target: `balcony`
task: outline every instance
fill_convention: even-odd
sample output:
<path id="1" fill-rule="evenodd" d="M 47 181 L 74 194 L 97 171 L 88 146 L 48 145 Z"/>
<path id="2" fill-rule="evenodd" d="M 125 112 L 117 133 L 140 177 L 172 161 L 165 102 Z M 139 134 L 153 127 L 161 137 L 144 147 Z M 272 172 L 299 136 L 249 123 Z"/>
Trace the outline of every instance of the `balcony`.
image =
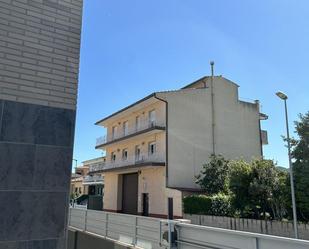
<path id="1" fill-rule="evenodd" d="M 104 179 L 103 176 L 99 175 L 95 175 L 93 176 L 87 175 L 89 176 L 85 176 L 83 180 L 83 184 L 85 185 L 96 184 L 103 184 Z"/>
<path id="2" fill-rule="evenodd" d="M 105 162 L 98 162 L 100 163 L 91 164 L 89 167 L 89 172 L 92 173 L 103 170 L 105 167 Z"/>
<path id="3" fill-rule="evenodd" d="M 148 166 L 164 166 L 165 164 L 165 154 L 163 153 L 154 153 L 156 154 L 148 155 L 148 154 L 137 156 L 130 156 L 125 159 L 119 158 L 121 159 L 117 159 L 114 161 L 110 161 L 105 163 L 105 167 L 101 170 L 99 171 L 103 172 L 108 171 L 113 171 L 132 168 Z"/>
<path id="4" fill-rule="evenodd" d="M 152 122 L 146 121 L 148 122 L 142 122 L 139 126 L 135 126 L 134 128 L 129 129 L 125 131 L 122 129 L 116 133 L 114 134 L 110 134 L 97 138 L 96 143 L 96 148 L 99 148 L 109 144 L 113 143 L 141 134 L 157 130 L 165 130 L 165 123 L 163 122 L 156 121 Z"/>

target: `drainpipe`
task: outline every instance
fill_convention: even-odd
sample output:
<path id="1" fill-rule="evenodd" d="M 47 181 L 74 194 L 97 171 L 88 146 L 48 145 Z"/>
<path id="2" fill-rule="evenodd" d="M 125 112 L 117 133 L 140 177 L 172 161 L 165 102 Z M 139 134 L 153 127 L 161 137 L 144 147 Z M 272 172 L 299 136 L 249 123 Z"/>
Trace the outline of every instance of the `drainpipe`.
<path id="1" fill-rule="evenodd" d="M 215 108 L 214 97 L 215 99 L 214 92 L 214 61 L 212 61 L 210 62 L 211 68 L 211 105 L 212 123 L 212 152 L 215 156 L 216 153 L 215 138 Z"/>
<path id="2" fill-rule="evenodd" d="M 262 159 L 263 157 L 263 148 L 262 135 L 261 124 L 260 109 L 260 102 L 259 100 L 255 100 L 255 102 L 257 106 L 258 113 L 259 119 L 258 123 L 259 129 L 260 144 L 260 148 Z"/>

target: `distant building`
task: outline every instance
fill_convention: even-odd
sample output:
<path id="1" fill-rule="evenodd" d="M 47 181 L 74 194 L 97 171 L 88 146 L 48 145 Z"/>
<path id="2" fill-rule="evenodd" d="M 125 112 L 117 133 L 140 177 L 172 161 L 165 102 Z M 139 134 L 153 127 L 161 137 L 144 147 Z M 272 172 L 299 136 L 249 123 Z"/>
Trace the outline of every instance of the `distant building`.
<path id="1" fill-rule="evenodd" d="M 260 114 L 258 101 L 251 103 L 239 100 L 238 93 L 238 85 L 223 77 L 217 76 L 213 78 L 204 77 L 178 90 L 170 91 L 156 92 L 112 114 L 95 123 L 107 129 L 106 137 L 98 139 L 96 148 L 106 151 L 106 162 L 96 171 L 104 174 L 104 209 L 108 211 L 147 215 L 157 217 L 166 217 L 168 213 L 168 202 L 173 209 L 174 217 L 182 217 L 182 196 L 195 190 L 199 192 L 199 186 L 195 184 L 195 176 L 198 175 L 203 165 L 213 153 L 220 154 L 229 159 L 243 158 L 249 160 L 254 157 L 262 157 L 262 132 L 260 128 L 260 120 L 267 116 Z M 263 136 L 267 136 L 264 131 Z"/>
<path id="2" fill-rule="evenodd" d="M 104 185 L 104 179 L 102 173 L 95 172 L 96 167 L 101 164 L 105 162 L 105 157 L 101 157 L 85 161 L 84 161 L 82 166 L 76 168 L 74 173 L 71 178 L 71 199 L 75 200 L 79 204 L 87 204 L 91 210 L 93 205 L 98 206 L 97 204 L 92 204 L 95 202 L 99 202 L 102 210 L 103 193 Z"/>

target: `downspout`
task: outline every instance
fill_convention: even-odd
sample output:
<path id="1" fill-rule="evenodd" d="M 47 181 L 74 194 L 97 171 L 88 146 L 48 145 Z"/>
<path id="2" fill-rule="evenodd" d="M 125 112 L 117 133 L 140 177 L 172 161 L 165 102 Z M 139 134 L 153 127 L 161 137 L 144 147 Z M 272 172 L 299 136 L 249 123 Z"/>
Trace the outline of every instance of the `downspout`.
<path id="1" fill-rule="evenodd" d="M 167 188 L 168 186 L 168 102 L 165 100 L 157 96 L 156 92 L 154 95 L 154 97 L 157 99 L 165 103 L 166 115 L 166 127 L 165 131 L 166 141 L 166 160 L 165 158 L 166 162 L 165 169 L 166 169 L 165 180 L 165 184 Z"/>
<path id="2" fill-rule="evenodd" d="M 211 68 L 211 104 L 212 122 L 212 154 L 216 155 L 215 136 L 215 113 L 214 92 L 214 62 L 212 61 L 210 62 Z"/>
<path id="3" fill-rule="evenodd" d="M 258 112 L 258 117 L 259 119 L 258 124 L 259 128 L 260 144 L 260 148 L 262 159 L 263 157 L 263 146 L 262 137 L 261 124 L 260 109 L 260 104 L 259 100 L 255 100 L 255 102 L 257 106 Z"/>

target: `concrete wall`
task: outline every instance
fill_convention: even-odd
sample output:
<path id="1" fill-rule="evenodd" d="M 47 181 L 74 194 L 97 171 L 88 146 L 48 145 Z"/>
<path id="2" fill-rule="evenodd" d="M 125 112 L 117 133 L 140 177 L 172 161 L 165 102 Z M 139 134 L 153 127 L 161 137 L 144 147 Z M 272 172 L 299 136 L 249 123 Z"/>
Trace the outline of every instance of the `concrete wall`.
<path id="1" fill-rule="evenodd" d="M 292 222 L 268 221 L 249 219 L 236 218 L 215 216 L 197 215 L 184 214 L 184 218 L 191 220 L 192 225 L 193 224 L 207 226 L 223 228 L 227 229 L 243 231 L 266 234 L 294 238 L 294 233 L 293 226 Z M 309 240 L 309 225 L 303 224 L 298 224 L 299 237 L 300 239 Z"/>
<path id="2" fill-rule="evenodd" d="M 70 229 L 68 235 L 68 249 L 98 249 L 102 248 L 107 249 L 124 249 L 133 248 L 131 247 L 125 246 L 115 242 L 98 236 L 92 235 L 82 232 Z"/>
<path id="3" fill-rule="evenodd" d="M 212 153 L 212 125 L 211 102 L 211 92 L 208 78 L 206 84 L 208 88 L 196 89 L 183 89 L 185 90 L 158 93 L 157 95 L 168 102 L 168 183 L 168 187 L 194 188 L 198 187 L 195 183 L 195 176 L 199 174 L 203 164 L 207 161 Z M 258 106 L 254 104 L 242 102 L 238 101 L 238 86 L 222 77 L 215 77 L 214 82 L 214 90 L 215 96 L 214 100 L 215 110 L 215 144 L 216 154 L 223 154 L 226 158 L 231 159 L 243 158 L 247 160 L 261 156 L 261 152 L 259 130 L 259 115 Z"/>
<path id="4" fill-rule="evenodd" d="M 75 123 L 75 113 L 78 75 L 82 4 L 82 0 L 0 0 L 0 210 L 0 248 L 10 248 L 65 249 L 66 229 Z"/>

